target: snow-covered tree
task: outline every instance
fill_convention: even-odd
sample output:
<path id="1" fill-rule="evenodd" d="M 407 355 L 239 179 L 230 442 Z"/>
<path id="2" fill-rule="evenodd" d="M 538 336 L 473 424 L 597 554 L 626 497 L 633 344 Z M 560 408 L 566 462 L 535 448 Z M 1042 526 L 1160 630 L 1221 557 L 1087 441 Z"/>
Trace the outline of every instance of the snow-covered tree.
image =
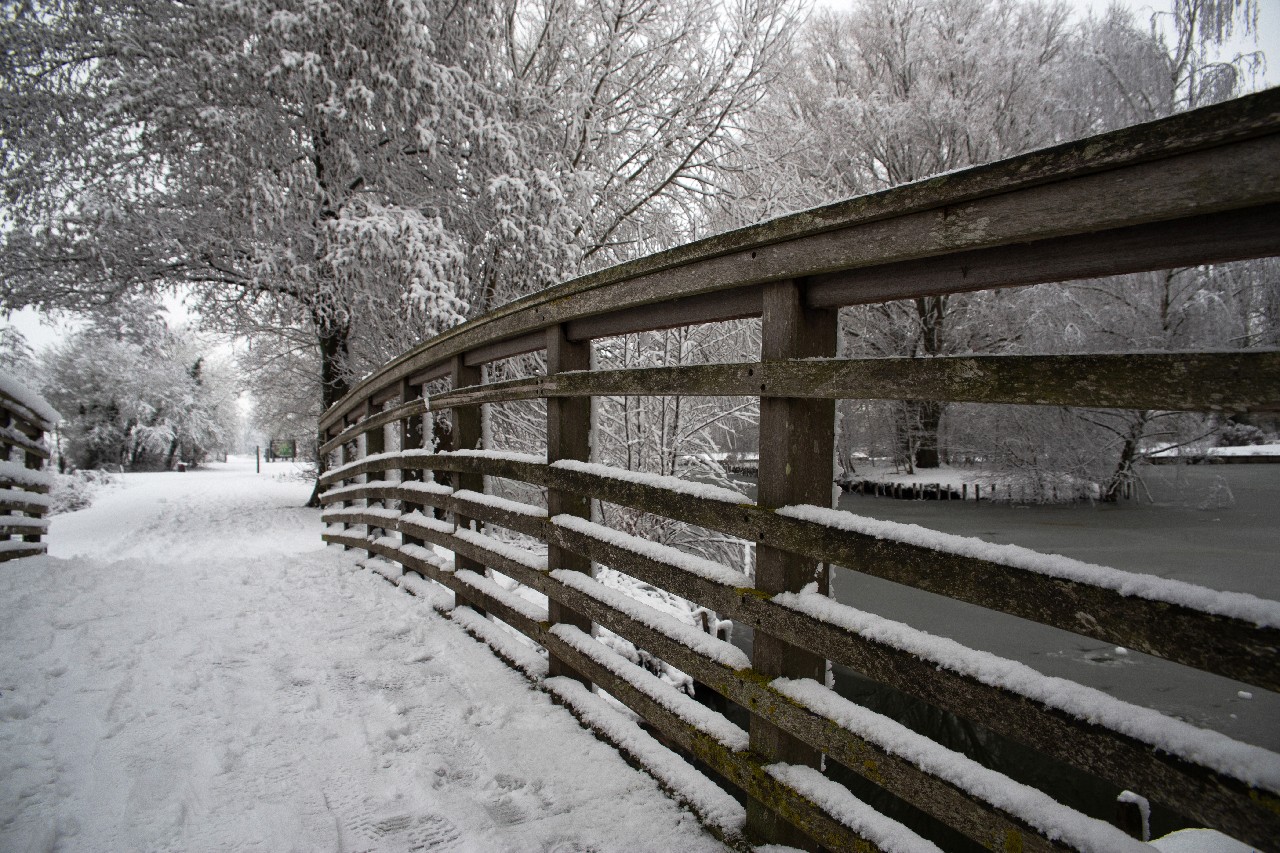
<path id="1" fill-rule="evenodd" d="M 71 465 L 81 468 L 121 467 L 135 469 L 170 469 L 176 462 L 199 463 L 212 451 L 227 449 L 237 433 L 236 380 L 231 367 L 208 351 L 194 335 L 169 330 L 153 304 L 132 303 L 128 315 L 104 316 L 43 354 L 41 369 L 43 393 L 64 415 L 61 436 L 64 452 Z"/>
<path id="2" fill-rule="evenodd" d="M 469 315 L 550 284 L 587 264 L 685 237 L 672 213 L 714 173 L 718 152 L 741 112 L 758 96 L 785 18 L 782 0 L 588 3 L 496 3 L 253 0 L 233 4 L 212 0 L 175 4 L 161 0 L 45 1 L 5 6 L 0 91 L 4 127 L 0 159 L 7 204 L 3 234 L 4 304 L 84 310 L 146 288 L 185 287 L 205 321 L 238 332 L 271 328 L 311 336 L 317 351 L 325 406 L 343 395 L 352 376 Z"/>
<path id="3" fill-rule="evenodd" d="M 0 327 L 0 369 L 9 375 L 20 376 L 30 376 L 34 362 L 34 354 L 24 335 L 15 327 L 8 325 Z"/>
<path id="4" fill-rule="evenodd" d="M 575 243 L 582 265 L 601 266 L 688 240 L 706 227 L 702 199 L 717 190 L 727 164 L 725 157 L 745 117 L 773 82 L 798 14 L 789 0 L 666 0 L 599 0 L 595 2 L 505 0 L 502 10 L 506 29 L 503 75 L 514 103 L 548 131 L 541 140 L 546 158 L 557 173 L 572 176 L 565 189 L 576 199 Z"/>
<path id="5" fill-rule="evenodd" d="M 478 207 L 505 205 L 491 184 L 519 165 L 520 133 L 503 123 L 484 81 L 493 35 L 491 10 L 479 4 L 350 0 L 321 3 L 122 0 L 91 5 L 57 1 L 6 7 L 3 177 L 9 205 L 5 234 L 5 304 L 91 308 L 138 288 L 187 287 L 205 320 L 238 331 L 242 326 L 304 329 L 316 341 L 325 405 L 346 392 L 352 339 L 389 339 L 408 326 L 423 338 L 463 318 Z M 522 257 L 522 240 L 536 228 L 505 233 L 505 251 Z M 525 199 L 534 220 L 555 206 Z"/>
<path id="6" fill-rule="evenodd" d="M 722 224 L 729 226 L 892 186 L 1155 117 L 1227 94 L 1223 80 L 1234 81 L 1248 68 L 1249 56 L 1228 61 L 1230 72 L 1210 59 L 1214 47 L 1232 28 L 1252 30 L 1257 6 L 1244 0 L 1179 0 L 1168 23 L 1161 18 L 1145 28 L 1119 6 L 1073 25 L 1066 4 L 1012 0 L 863 0 L 850 11 L 817 13 L 797 39 L 786 74 L 753 115 L 739 158 L 739 179 L 733 191 L 720 196 Z M 1044 308 L 1016 293 L 990 292 L 922 298 L 842 311 L 842 352 L 850 356 L 932 357 L 973 352 L 1037 351 L 1038 344 L 1022 319 Z M 843 405 L 845 458 L 850 458 L 854 437 L 886 448 L 905 467 L 936 467 L 947 458 L 945 405 L 921 401 Z M 888 431 L 888 436 L 870 435 L 867 425 Z"/>

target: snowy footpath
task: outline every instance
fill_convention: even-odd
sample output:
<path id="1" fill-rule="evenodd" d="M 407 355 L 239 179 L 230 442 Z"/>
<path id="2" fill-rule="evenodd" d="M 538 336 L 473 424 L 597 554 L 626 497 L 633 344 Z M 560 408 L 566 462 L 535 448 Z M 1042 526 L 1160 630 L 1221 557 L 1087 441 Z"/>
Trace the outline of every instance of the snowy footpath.
<path id="1" fill-rule="evenodd" d="M 358 554 L 322 546 L 318 511 L 303 509 L 309 485 L 280 477 L 290 466 L 278 463 L 255 475 L 251 459 L 187 473 L 125 475 L 88 509 L 53 519 L 49 556 L 0 563 L 0 851 L 572 851 L 724 849 L 656 787 L 444 616 L 355 564 Z"/>

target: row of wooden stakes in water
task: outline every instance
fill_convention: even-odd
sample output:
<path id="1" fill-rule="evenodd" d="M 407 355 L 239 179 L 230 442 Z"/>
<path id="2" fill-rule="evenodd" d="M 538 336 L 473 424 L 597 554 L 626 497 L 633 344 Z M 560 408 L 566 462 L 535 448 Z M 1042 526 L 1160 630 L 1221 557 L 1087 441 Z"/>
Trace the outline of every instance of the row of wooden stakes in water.
<path id="1" fill-rule="evenodd" d="M 958 487 L 950 484 L 928 483 L 908 483 L 888 482 L 865 479 L 860 481 L 844 480 L 839 483 L 843 491 L 862 495 L 909 500 L 951 500 L 966 501 L 970 499 L 970 483 L 963 483 Z M 985 491 L 981 483 L 972 483 L 973 501 L 997 501 L 1009 503 L 1015 502 L 1013 483 L 1005 484 L 1002 489 L 992 482 Z M 1052 502 L 1059 502 L 1059 488 L 1054 484 L 1040 500 L 1047 499 Z M 1126 482 L 1121 487 L 1120 496 L 1129 500 L 1133 495 L 1133 483 Z M 1016 502 L 1026 502 L 1030 498 L 1024 486 L 1016 498 Z M 1068 500 L 1084 499 L 1085 495 L 1064 496 Z"/>

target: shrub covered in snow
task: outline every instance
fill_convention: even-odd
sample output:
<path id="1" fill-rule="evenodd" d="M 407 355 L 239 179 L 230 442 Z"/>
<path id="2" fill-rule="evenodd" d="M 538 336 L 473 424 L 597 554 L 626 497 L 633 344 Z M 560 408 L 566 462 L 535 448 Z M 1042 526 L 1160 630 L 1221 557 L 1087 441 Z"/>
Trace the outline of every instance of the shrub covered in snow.
<path id="1" fill-rule="evenodd" d="M 92 503 L 96 492 L 101 488 L 116 483 L 115 477 L 106 471 L 98 470 L 83 470 L 68 474 L 56 474 L 50 495 L 51 501 L 50 514 L 71 512 L 89 507 Z"/>
<path id="2" fill-rule="evenodd" d="M 1265 435 L 1260 428 L 1251 424 L 1229 421 L 1219 430 L 1218 441 L 1218 446 L 1229 447 L 1260 445 L 1265 442 Z"/>

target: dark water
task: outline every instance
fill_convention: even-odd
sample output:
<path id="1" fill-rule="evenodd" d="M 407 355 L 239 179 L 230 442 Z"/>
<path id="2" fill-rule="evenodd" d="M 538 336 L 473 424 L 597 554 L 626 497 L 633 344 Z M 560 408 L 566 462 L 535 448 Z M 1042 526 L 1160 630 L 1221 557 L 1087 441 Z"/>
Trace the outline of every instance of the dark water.
<path id="1" fill-rule="evenodd" d="M 1143 499 L 1108 505 L 1013 506 L 1006 504 L 911 501 L 843 494 L 839 508 L 866 516 L 913 524 L 993 542 L 1017 544 L 1039 551 L 1273 599 L 1280 596 L 1280 465 L 1155 466 L 1144 470 Z M 1108 644 L 836 567 L 831 588 L 838 601 L 1026 664 L 1047 675 L 1068 678 L 1120 698 L 1273 750 L 1280 749 L 1280 695 L 1133 652 L 1121 652 Z M 864 678 L 850 669 L 835 667 L 835 690 L 844 696 L 901 723 L 1094 817 L 1112 820 L 1119 788 L 1057 763 L 975 725 Z M 837 766 L 830 772 L 871 804 L 911 826 L 948 850 L 980 849 Z M 1152 830 L 1156 837 L 1190 824 L 1153 803 Z M 734 642 L 750 651 L 750 628 L 736 625 Z"/>

